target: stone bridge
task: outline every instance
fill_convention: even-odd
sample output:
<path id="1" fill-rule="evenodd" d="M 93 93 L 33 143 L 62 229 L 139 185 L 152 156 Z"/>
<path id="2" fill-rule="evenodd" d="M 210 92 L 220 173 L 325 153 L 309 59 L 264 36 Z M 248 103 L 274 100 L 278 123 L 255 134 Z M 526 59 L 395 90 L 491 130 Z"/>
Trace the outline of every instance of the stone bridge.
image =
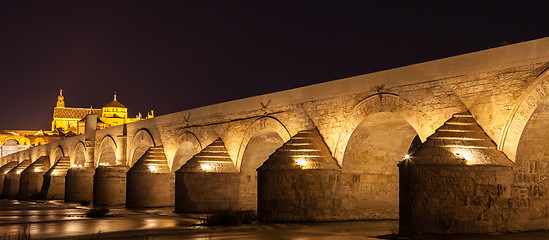
<path id="1" fill-rule="evenodd" d="M 35 197 L 76 201 L 93 201 L 95 205 L 126 205 L 130 207 L 175 206 L 176 212 L 210 212 L 225 209 L 257 210 L 260 218 L 267 221 L 313 221 L 399 218 L 399 198 L 401 205 L 401 232 L 487 232 L 511 230 L 543 229 L 549 227 L 549 202 L 547 174 L 549 155 L 549 51 L 549 38 L 536 40 L 379 72 L 178 112 L 103 130 L 94 130 L 95 115 L 87 115 L 85 134 L 28 149 L 1 158 L 0 178 L 4 197 L 26 199 Z M 440 142 L 458 142 L 446 146 L 491 149 L 498 153 L 477 158 L 456 155 L 466 168 L 457 171 L 467 172 L 476 167 L 500 166 L 508 172 L 494 174 L 495 183 L 477 176 L 449 176 L 445 181 L 467 178 L 470 189 L 456 191 L 455 184 L 441 184 L 439 188 L 421 192 L 427 196 L 449 196 L 446 200 L 435 205 L 409 191 L 399 191 L 399 161 L 414 163 L 415 149 L 424 147 L 434 133 L 448 125 L 476 125 L 488 140 L 476 147 L 474 138 L 450 136 Z M 418 179 L 409 179 L 401 165 L 400 189 L 409 189 L 412 182 L 420 188 L 443 174 L 435 171 L 441 163 L 424 163 L 435 167 L 429 178 L 420 170 Z M 425 218 L 436 218 L 438 222 L 429 222 L 434 228 L 422 227 L 407 228 L 402 219 L 419 221 Z M 429 215 L 416 214 L 422 208 L 440 209 Z M 490 212 L 492 208 L 515 209 L 514 213 Z M 465 123 L 454 123 L 452 119 L 471 116 Z M 461 224 L 470 220 L 464 228 L 454 228 L 452 224 Z M 466 213 L 471 206 L 481 209 L 471 214 Z M 506 159 L 501 161 L 490 160 L 492 155 Z M 473 142 L 471 146 L 462 143 L 469 140 Z M 409 208 L 403 213 L 403 205 Z"/>

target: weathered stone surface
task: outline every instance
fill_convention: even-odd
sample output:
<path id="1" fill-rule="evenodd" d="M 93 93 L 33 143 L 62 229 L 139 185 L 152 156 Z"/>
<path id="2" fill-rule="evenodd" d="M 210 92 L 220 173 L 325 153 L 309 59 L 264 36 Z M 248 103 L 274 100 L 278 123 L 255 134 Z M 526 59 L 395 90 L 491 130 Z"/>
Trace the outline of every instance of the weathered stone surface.
<path id="1" fill-rule="evenodd" d="M 19 192 L 21 173 L 24 170 L 31 164 L 31 160 L 24 160 L 11 170 L 5 175 L 4 184 L 3 195 L 1 195 L 5 198 L 13 199 L 16 198 Z"/>
<path id="2" fill-rule="evenodd" d="M 173 206 L 174 200 L 173 198 L 172 181 L 174 181 L 174 175 L 170 172 L 165 155 L 164 154 L 163 147 L 151 147 L 136 163 L 126 174 L 127 176 L 126 199 L 126 206 L 132 208 Z"/>
<path id="3" fill-rule="evenodd" d="M 101 166 L 95 169 L 93 188 L 93 201 L 94 205 L 101 206 L 108 205 L 124 205 L 126 202 L 126 173 L 130 168 L 126 166 Z"/>
<path id="4" fill-rule="evenodd" d="M 188 161 L 176 172 L 175 209 L 176 212 L 213 212 L 221 210 L 236 209 L 238 206 L 238 187 L 239 175 L 233 163 L 221 138 L 218 138 Z"/>
<path id="5" fill-rule="evenodd" d="M 65 179 L 67 172 L 70 168 L 70 161 L 69 157 L 64 156 L 59 159 L 44 175 L 44 183 L 41 190 L 43 196 L 47 199 L 64 199 L 65 189 Z"/>
<path id="6" fill-rule="evenodd" d="M 76 167 L 68 170 L 65 179 L 65 202 L 93 202 L 93 188 L 95 169 L 91 168 L 80 168 Z"/>
<path id="7" fill-rule="evenodd" d="M 12 169 L 18 165 L 18 162 L 14 161 L 12 161 L 5 164 L 1 167 L 0 168 L 0 193 L 3 193 L 4 185 L 4 180 L 7 173 Z"/>
<path id="8" fill-rule="evenodd" d="M 299 132 L 274 153 L 269 158 L 258 170 L 258 216 L 263 221 L 318 221 L 337 220 L 342 203 L 335 191 L 338 176 L 341 170 L 324 142 L 317 129 L 312 129 Z"/>
<path id="9" fill-rule="evenodd" d="M 19 193 L 17 197 L 21 200 L 38 199 L 43 198 L 44 195 L 40 195 L 43 184 L 44 176 L 50 167 L 50 162 L 49 157 L 43 156 L 32 163 L 26 169 L 21 172 Z"/>
<path id="10" fill-rule="evenodd" d="M 497 150 L 495 145 L 479 126 L 469 112 L 456 114 L 450 119 L 404 160 L 399 164 L 400 172 L 400 233 L 407 235 L 453 233 L 476 233 L 499 232 L 508 230 L 512 220 L 509 205 L 511 201 L 512 163 L 505 155 Z"/>

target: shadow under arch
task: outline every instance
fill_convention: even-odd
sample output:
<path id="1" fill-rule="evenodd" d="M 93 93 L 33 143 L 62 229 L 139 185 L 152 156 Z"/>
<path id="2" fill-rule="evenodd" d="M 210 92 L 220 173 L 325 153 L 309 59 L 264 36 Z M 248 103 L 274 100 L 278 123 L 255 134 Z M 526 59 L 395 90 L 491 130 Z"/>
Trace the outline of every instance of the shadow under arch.
<path id="1" fill-rule="evenodd" d="M 117 165 L 117 158 L 116 154 L 118 147 L 113 137 L 109 135 L 105 135 L 102 139 L 100 143 L 99 148 L 97 159 L 95 165 L 98 166 L 102 164 L 113 165 Z"/>
<path id="2" fill-rule="evenodd" d="M 170 164 L 172 173 L 177 170 L 191 158 L 202 150 L 203 148 L 202 144 L 198 138 L 195 134 L 189 131 L 184 131 L 178 138 L 177 143 L 178 143 L 176 151 L 172 160 Z"/>
<path id="3" fill-rule="evenodd" d="M 130 167 L 132 167 L 139 158 L 151 147 L 155 147 L 157 146 L 153 137 L 153 136 L 149 130 L 145 128 L 140 128 L 133 137 L 130 144 L 131 148 L 129 156 L 130 156 L 130 158 L 126 164 Z"/>

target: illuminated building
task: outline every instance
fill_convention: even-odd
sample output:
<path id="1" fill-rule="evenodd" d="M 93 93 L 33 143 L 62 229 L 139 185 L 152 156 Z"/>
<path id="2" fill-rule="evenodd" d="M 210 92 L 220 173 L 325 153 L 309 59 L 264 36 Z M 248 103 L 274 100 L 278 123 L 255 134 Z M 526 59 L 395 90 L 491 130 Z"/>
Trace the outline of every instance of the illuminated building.
<path id="1" fill-rule="evenodd" d="M 33 146 L 43 145 L 51 142 L 60 139 L 60 136 L 55 136 L 49 135 L 45 133 L 41 130 L 0 130 L 0 156 L 4 156 L 16 152 L 27 149 Z"/>
<path id="2" fill-rule="evenodd" d="M 137 121 L 141 119 L 139 115 L 134 118 L 128 118 L 128 109 L 116 99 L 116 93 L 113 100 L 100 109 L 86 108 L 79 108 L 65 107 L 64 97 L 61 90 L 54 110 L 51 133 L 55 134 L 64 135 L 73 135 L 82 134 L 85 127 L 84 117 L 90 113 L 98 116 L 97 130 Z M 154 117 L 154 113 L 152 110 L 145 119 Z"/>

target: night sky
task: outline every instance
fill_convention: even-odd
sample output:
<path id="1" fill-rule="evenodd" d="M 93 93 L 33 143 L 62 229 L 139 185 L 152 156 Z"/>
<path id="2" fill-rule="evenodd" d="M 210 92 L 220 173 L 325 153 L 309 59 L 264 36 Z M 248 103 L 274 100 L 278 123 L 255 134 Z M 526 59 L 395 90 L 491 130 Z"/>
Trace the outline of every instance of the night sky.
<path id="1" fill-rule="evenodd" d="M 156 116 L 202 106 L 398 67 L 549 36 L 546 7 L 519 1 L 524 5 L 505 5 L 500 1 L 482 5 L 474 2 L 460 1 L 442 4 L 419 4 L 415 1 L 245 1 L 37 1 L 13 1 L 0 3 L 0 79 L 2 95 L 0 129 L 39 129 L 50 130 L 53 111 L 60 87 L 63 91 L 67 107 L 90 107 L 99 108 L 111 101 L 115 90 L 118 94 L 118 100 L 128 107 L 131 116 L 154 109 Z"/>

